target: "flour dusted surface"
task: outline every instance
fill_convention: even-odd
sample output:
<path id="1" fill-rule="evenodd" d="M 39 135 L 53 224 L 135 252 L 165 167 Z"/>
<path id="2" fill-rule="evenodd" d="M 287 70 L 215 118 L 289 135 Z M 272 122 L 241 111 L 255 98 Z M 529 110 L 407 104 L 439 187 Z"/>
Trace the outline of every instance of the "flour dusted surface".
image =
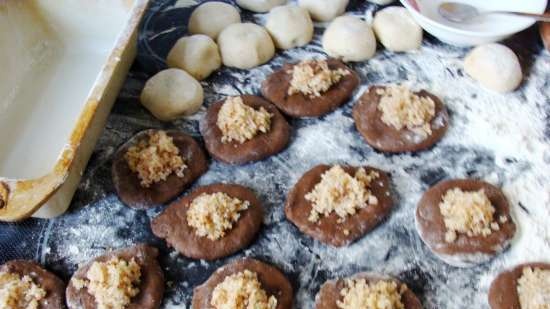
<path id="1" fill-rule="evenodd" d="M 550 228 L 547 224 L 550 212 L 550 156 L 549 137 L 550 130 L 547 82 L 550 78 L 550 54 L 533 45 L 538 36 L 533 29 L 509 41 L 521 59 L 531 66 L 529 74 L 517 92 L 501 95 L 484 90 L 462 73 L 462 58 L 467 51 L 442 44 L 428 37 L 419 51 L 412 53 L 391 53 L 379 48 L 374 58 L 351 66 L 361 77 L 362 85 L 354 95 L 355 101 L 369 85 L 400 83 L 427 90 L 441 98 L 451 114 L 449 130 L 443 140 L 430 150 L 416 154 L 384 155 L 371 149 L 356 131 L 351 116 L 352 102 L 319 119 L 292 120 L 293 134 L 288 148 L 278 155 L 257 163 L 236 167 L 212 161 L 208 173 L 199 179 L 197 186 L 219 182 L 233 182 L 253 188 L 265 207 L 264 224 L 256 242 L 235 257 L 248 256 L 259 257 L 279 267 L 293 281 L 297 308 L 312 309 L 315 295 L 325 280 L 349 276 L 360 271 L 374 270 L 396 276 L 418 295 L 426 309 L 459 309 L 470 308 L 489 309 L 486 295 L 490 283 L 499 272 L 523 262 L 547 261 L 550 254 Z M 70 212 L 46 225 L 38 241 L 42 246 L 37 255 L 55 271 L 68 277 L 78 264 L 102 253 L 108 248 L 119 248 L 139 242 L 148 242 L 161 248 L 165 275 L 173 283 L 167 290 L 164 309 L 189 309 L 193 288 L 205 281 L 214 270 L 233 258 L 210 262 L 190 260 L 165 247 L 148 231 L 149 222 L 162 208 L 145 212 L 129 210 L 116 199 L 110 183 L 110 161 L 116 148 L 136 132 L 151 127 L 161 128 L 167 126 L 155 120 L 135 103 L 147 74 L 133 71 L 127 81 L 86 171 Z M 502 188 L 511 205 L 511 214 L 518 227 L 518 233 L 510 249 L 490 262 L 471 269 L 459 269 L 448 266 L 436 259 L 421 242 L 414 228 L 414 212 L 416 204 L 426 189 L 440 180 L 467 177 L 483 179 Z M 337 249 L 323 245 L 303 235 L 284 218 L 283 206 L 287 193 L 304 172 L 321 163 L 329 164 L 372 165 L 390 173 L 395 206 L 392 213 L 384 223 L 353 245 Z M 259 93 L 260 84 L 267 75 L 287 62 L 324 57 L 318 42 L 325 25 L 317 24 L 315 42 L 307 47 L 278 53 L 271 63 L 248 71 L 223 69 L 204 82 L 206 105 L 232 95 Z M 159 9 L 146 15 L 140 53 L 141 60 L 162 59 L 162 45 L 169 46 L 185 33 L 184 28 L 175 28 L 172 22 L 159 23 L 169 13 L 179 16 L 182 9 L 153 4 Z M 199 113 L 169 125 L 199 138 L 198 122 L 204 115 L 204 107 Z M 364 15 L 365 8 L 372 12 L 375 6 L 363 1 L 352 1 L 353 15 Z M 252 15 L 243 11 L 244 19 L 262 22 L 264 15 Z M 148 69 L 159 70 L 153 64 L 148 64 Z"/>

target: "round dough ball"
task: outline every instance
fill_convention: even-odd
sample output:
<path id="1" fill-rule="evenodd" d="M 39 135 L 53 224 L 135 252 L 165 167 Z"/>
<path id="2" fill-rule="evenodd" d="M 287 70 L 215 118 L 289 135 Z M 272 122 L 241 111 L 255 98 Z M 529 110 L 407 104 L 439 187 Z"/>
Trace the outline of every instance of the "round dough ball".
<path id="1" fill-rule="evenodd" d="M 248 10 L 255 12 L 262 13 L 267 12 L 273 8 L 277 6 L 283 5 L 287 3 L 287 0 L 236 0 L 237 4 L 241 7 Z"/>
<path id="2" fill-rule="evenodd" d="M 207 36 L 201 34 L 180 38 L 172 48 L 167 57 L 167 63 L 169 67 L 178 68 L 184 70 L 198 80 L 202 80 L 209 76 L 210 74 L 221 66 L 221 57 L 219 53 L 218 47 L 214 40 Z"/>
<path id="3" fill-rule="evenodd" d="M 308 10 L 313 19 L 320 21 L 329 21 L 334 19 L 334 18 L 343 14 L 350 0 L 299 0 L 298 2 L 299 6 L 303 7 Z"/>
<path id="4" fill-rule="evenodd" d="M 361 19 L 353 16 L 342 16 L 335 19 L 326 30 L 322 39 L 322 45 L 325 51 L 329 56 L 342 59 L 345 61 L 361 61 L 369 59 L 375 54 L 376 48 L 376 40 L 372 30 L 368 23 Z"/>
<path id="5" fill-rule="evenodd" d="M 493 43 L 477 46 L 467 55 L 464 61 L 464 68 L 466 73 L 485 87 L 491 90 L 503 93 L 515 90 L 520 84 L 523 78 L 522 70 L 518 58 L 511 49 L 501 44 Z"/>
<path id="6" fill-rule="evenodd" d="M 201 106 L 203 102 L 203 89 L 200 83 L 185 71 L 173 68 L 171 69 L 163 70 L 152 77 L 147 81 L 142 91 L 140 98 L 141 103 L 157 118 L 163 121 L 170 121 L 185 115 L 189 115 L 195 113 Z"/>
<path id="7" fill-rule="evenodd" d="M 415 21 L 405 7 L 392 6 L 383 9 L 377 12 L 374 18 L 373 25 L 373 29 L 378 39 L 385 48 L 391 51 L 400 52 L 418 49 L 422 42 L 423 30 Z"/>
<path id="8" fill-rule="evenodd" d="M 223 64 L 227 66 L 243 69 L 247 69 L 252 68 L 267 62 L 275 55 L 275 48 L 272 39 L 266 30 L 261 26 L 251 23 L 240 23 L 231 25 L 221 32 L 218 39 L 219 46 L 222 57 Z"/>
<path id="9" fill-rule="evenodd" d="M 381 5 L 386 5 L 391 3 L 395 1 L 393 0 L 368 0 L 369 2 Z"/>
<path id="10" fill-rule="evenodd" d="M 273 39 L 277 48 L 286 49 L 305 45 L 311 41 L 313 37 L 314 29 L 313 23 L 309 15 L 308 11 L 303 8 L 294 5 L 278 6 L 271 10 L 267 18 L 266 28 Z"/>
<path id="11" fill-rule="evenodd" d="M 216 39 L 222 30 L 224 30 L 229 25 L 241 22 L 239 11 L 231 5 L 223 2 L 206 2 L 195 9 L 192 13 L 189 19 L 188 29 L 191 34 L 204 34 L 214 39 Z"/>

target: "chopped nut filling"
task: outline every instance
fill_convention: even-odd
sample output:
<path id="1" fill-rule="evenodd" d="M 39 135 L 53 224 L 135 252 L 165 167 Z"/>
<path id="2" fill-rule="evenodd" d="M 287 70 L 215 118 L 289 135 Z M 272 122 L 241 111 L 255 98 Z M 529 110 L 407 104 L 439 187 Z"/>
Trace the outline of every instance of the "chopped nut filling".
<path id="1" fill-rule="evenodd" d="M 218 114 L 217 123 L 218 128 L 222 131 L 222 143 L 228 143 L 234 141 L 241 143 L 251 139 L 260 133 L 266 133 L 270 130 L 271 124 L 271 118 L 274 116 L 268 112 L 262 106 L 258 111 L 244 103 L 241 97 L 228 97 L 221 107 Z"/>
<path id="2" fill-rule="evenodd" d="M 201 237 L 206 237 L 211 240 L 217 240 L 225 236 L 226 232 L 232 228 L 234 223 L 240 218 L 240 212 L 250 208 L 250 202 L 234 198 L 223 192 L 217 192 L 212 194 L 202 194 L 192 201 L 187 212 L 187 221 L 189 225 L 195 229 L 195 234 Z"/>
<path id="3" fill-rule="evenodd" d="M 125 155 L 125 158 L 131 171 L 137 173 L 141 186 L 148 188 L 153 184 L 167 179 L 168 176 L 174 173 L 179 177 L 184 177 L 184 171 L 187 167 L 183 159 L 180 155 L 179 150 L 175 145 L 172 137 L 168 136 L 165 131 L 157 131 L 149 134 L 148 140 L 139 141 L 136 145 L 129 148 Z"/>
<path id="4" fill-rule="evenodd" d="M 265 290 L 263 289 L 256 273 L 247 270 L 228 276 L 219 284 L 214 289 L 210 303 L 214 309 L 275 309 L 277 306 L 277 300 L 275 296 L 268 296 Z"/>
<path id="5" fill-rule="evenodd" d="M 33 282 L 32 278 L 26 275 L 21 277 L 17 274 L 6 272 L 0 272 L 0 308 L 11 309 L 39 309 L 40 301 L 46 297 L 46 291 Z"/>
<path id="6" fill-rule="evenodd" d="M 337 301 L 338 308 L 343 309 L 405 309 L 404 305 L 401 300 L 401 296 L 407 289 L 406 285 L 402 284 L 400 287 L 395 281 L 379 281 L 375 283 L 369 283 L 364 279 L 346 279 L 346 287 L 339 292 L 343 299 Z"/>
<path id="7" fill-rule="evenodd" d="M 4 182 L 0 182 L 0 209 L 6 206 L 9 194 L 9 190 L 7 186 Z"/>
<path id="8" fill-rule="evenodd" d="M 288 95 L 292 95 L 297 93 L 301 93 L 312 98 L 321 96 L 324 92 L 328 91 L 331 87 L 337 83 L 345 76 L 351 74 L 349 71 L 341 68 L 334 70 L 330 69 L 326 60 L 306 60 L 295 65 L 291 71 L 290 69 L 287 73 L 292 75 L 288 91 Z"/>
<path id="9" fill-rule="evenodd" d="M 517 290 L 521 309 L 550 309 L 550 270 L 544 270 L 540 269 L 527 267 L 523 269 L 523 275 L 518 279 Z"/>
<path id="10" fill-rule="evenodd" d="M 458 188 L 454 188 L 447 191 L 443 197 L 442 201 L 439 205 L 441 213 L 444 219 L 444 223 L 447 229 L 445 237 L 446 242 L 453 243 L 457 237 L 457 233 L 462 233 L 471 236 L 488 236 L 494 231 L 499 230 L 500 226 L 493 219 L 495 209 L 486 195 L 483 190 L 472 192 L 465 192 Z"/>
<path id="11" fill-rule="evenodd" d="M 339 217 L 342 222 L 347 216 L 355 214 L 357 210 L 365 207 L 368 205 L 375 205 L 379 202 L 369 189 L 371 181 L 380 176 L 377 172 L 371 172 L 367 174 L 364 168 L 359 168 L 356 172 L 354 177 L 345 172 L 341 166 L 335 165 L 322 174 L 320 182 L 316 184 L 312 191 L 305 195 L 305 199 L 312 202 L 312 209 L 308 219 L 311 223 L 320 220 L 320 216 L 328 216 L 334 211 Z"/>
<path id="12" fill-rule="evenodd" d="M 429 97 L 418 96 L 404 85 L 393 85 L 377 89 L 376 93 L 381 96 L 380 101 L 377 109 L 382 112 L 381 120 L 386 124 L 393 127 L 398 130 L 405 128 L 424 137 L 431 135 L 432 133 L 430 122 L 435 117 L 435 102 Z"/>
<path id="13" fill-rule="evenodd" d="M 123 309 L 131 303 L 131 299 L 139 293 L 139 284 L 141 280 L 141 271 L 140 267 L 133 258 L 129 262 L 118 258 L 113 258 L 106 262 L 94 262 L 90 267 L 86 274 L 86 279 L 73 279 L 72 282 L 76 289 L 81 289 L 86 287 L 89 294 L 91 294 L 94 298 L 98 309 Z"/>

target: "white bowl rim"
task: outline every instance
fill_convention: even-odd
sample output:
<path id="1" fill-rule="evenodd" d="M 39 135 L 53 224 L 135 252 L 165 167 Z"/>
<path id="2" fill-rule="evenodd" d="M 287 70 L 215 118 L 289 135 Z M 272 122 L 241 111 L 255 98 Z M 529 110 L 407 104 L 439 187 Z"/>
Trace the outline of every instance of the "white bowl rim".
<path id="1" fill-rule="evenodd" d="M 481 32 L 477 31 L 471 31 L 457 28 L 440 23 L 416 10 L 409 2 L 409 0 L 400 0 L 401 4 L 402 4 L 414 15 L 416 15 L 424 21 L 432 26 L 437 27 L 444 30 L 458 34 L 479 37 L 486 37 L 505 36 L 513 34 L 524 30 L 532 26 L 536 21 L 534 20 L 518 27 L 517 29 L 504 31 Z M 543 14 L 546 9 L 549 0 L 544 0 L 544 6 L 539 13 Z"/>

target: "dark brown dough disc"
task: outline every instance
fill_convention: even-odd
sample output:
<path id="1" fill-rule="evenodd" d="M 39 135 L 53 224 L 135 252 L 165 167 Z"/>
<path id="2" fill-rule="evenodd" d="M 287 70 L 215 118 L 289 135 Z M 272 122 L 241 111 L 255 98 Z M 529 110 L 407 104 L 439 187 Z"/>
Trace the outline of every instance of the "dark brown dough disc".
<path id="1" fill-rule="evenodd" d="M 272 266 L 254 259 L 248 258 L 244 258 L 235 261 L 224 266 L 215 271 L 205 283 L 195 288 L 192 301 L 192 309 L 207 309 L 211 308 L 210 301 L 215 287 L 222 282 L 227 276 L 247 270 L 257 273 L 260 282 L 263 288 L 269 296 L 274 295 L 277 300 L 277 305 L 276 309 L 292 309 L 293 295 L 292 287 L 290 283 L 283 273 L 276 268 Z"/>
<path id="2" fill-rule="evenodd" d="M 543 42 L 546 49 L 550 51 L 550 23 L 541 22 L 539 27 L 541 38 Z"/>
<path id="3" fill-rule="evenodd" d="M 298 93 L 292 95 L 288 95 L 288 91 L 292 77 L 292 73 L 288 73 L 296 64 L 287 64 L 281 69 L 273 73 L 263 82 L 261 91 L 263 96 L 272 102 L 286 114 L 295 117 L 318 117 L 331 112 L 343 104 L 352 96 L 353 92 L 359 83 L 359 79 L 358 75 L 341 61 L 334 59 L 328 59 L 328 65 L 331 70 L 340 69 L 347 70 L 352 73 L 342 77 L 340 81 L 320 96 L 312 98 L 308 96 Z"/>
<path id="4" fill-rule="evenodd" d="M 263 107 L 268 112 L 274 116 L 271 119 L 271 127 L 269 131 L 265 133 L 260 133 L 253 138 L 242 143 L 235 141 L 224 143 L 221 141 L 223 134 L 217 125 L 218 113 L 225 100 L 219 101 L 211 105 L 208 109 L 205 118 L 201 121 L 200 128 L 208 152 L 216 159 L 229 164 L 241 164 L 261 160 L 270 156 L 278 153 L 286 147 L 289 141 L 290 131 L 290 127 L 283 115 L 278 110 L 275 106 L 260 97 L 249 95 L 241 96 L 243 103 L 257 110 Z"/>
<path id="5" fill-rule="evenodd" d="M 285 213 L 287 218 L 297 226 L 300 231 L 324 243 L 338 247 L 347 245 L 363 236 L 379 224 L 391 211 L 393 202 L 390 193 L 389 177 L 382 171 L 368 166 L 364 166 L 366 172 L 375 171 L 380 175 L 377 179 L 373 180 L 369 189 L 378 200 L 378 204 L 368 206 L 358 210 L 356 214 L 347 217 L 343 222 L 339 223 L 340 217 L 334 212 L 326 217 L 321 216 L 319 221 L 313 223 L 308 220 L 313 205 L 305 197 L 321 180 L 321 175 L 332 167 L 328 165 L 318 165 L 304 174 L 288 194 L 285 206 Z M 341 166 L 347 173 L 353 176 L 359 167 Z M 344 233 L 346 229 L 349 233 Z"/>
<path id="6" fill-rule="evenodd" d="M 459 267 L 468 267 L 485 262 L 508 247 L 516 231 L 516 227 L 510 215 L 509 203 L 501 190 L 490 184 L 479 180 L 460 179 L 442 181 L 425 192 L 417 207 L 416 214 L 416 221 L 417 229 L 422 239 L 432 252 L 445 262 L 451 265 Z M 457 233 L 457 238 L 452 244 L 445 241 L 446 229 L 439 205 L 446 192 L 454 188 L 459 188 L 464 191 L 478 191 L 482 188 L 495 209 L 494 218 L 499 224 L 500 230 L 494 231 L 486 237 L 482 236 L 474 236 L 470 237 L 464 234 Z M 500 216 L 506 216 L 507 220 L 504 224 L 497 221 Z"/>
<path id="7" fill-rule="evenodd" d="M 439 98 L 424 90 L 415 93 L 422 97 L 430 97 L 435 103 L 435 115 L 431 122 L 432 134 L 424 138 L 419 137 L 418 135 L 406 129 L 398 130 L 384 123 L 381 118 L 383 114 L 378 109 L 381 96 L 375 90 L 386 88 L 383 86 L 371 86 L 361 97 L 355 105 L 353 109 L 353 116 L 357 130 L 364 138 L 368 144 L 379 151 L 395 153 L 404 152 L 412 152 L 427 149 L 439 141 L 444 135 L 448 127 L 449 116 L 444 106 Z"/>
<path id="8" fill-rule="evenodd" d="M 495 278 L 490 287 L 488 297 L 489 303 L 492 309 L 521 309 L 519 301 L 519 297 L 517 291 L 517 282 L 523 273 L 523 269 L 527 267 L 537 268 L 544 270 L 550 270 L 550 264 L 546 263 L 529 263 L 520 265 L 519 265 L 512 269 L 504 272 L 500 274 Z"/>
<path id="9" fill-rule="evenodd" d="M 249 188 L 234 184 L 215 184 L 197 188 L 192 192 L 179 200 L 173 203 L 162 213 L 151 222 L 151 227 L 153 232 L 157 237 L 165 239 L 168 245 L 172 246 L 179 252 L 185 256 L 197 259 L 213 260 L 230 255 L 247 246 L 254 239 L 260 228 L 263 218 L 263 209 L 259 201 L 253 192 Z M 250 207 L 246 210 L 242 211 L 239 220 L 234 224 L 232 229 L 226 232 L 224 237 L 214 241 L 204 237 L 197 236 L 194 228 L 188 225 L 187 220 L 187 212 L 190 205 L 195 198 L 204 193 L 211 194 L 217 192 L 224 192 L 230 196 L 241 200 L 250 202 Z"/>
<path id="10" fill-rule="evenodd" d="M 174 144 L 178 147 L 180 154 L 183 158 L 187 167 L 184 171 L 184 177 L 179 177 L 173 173 L 166 178 L 168 179 L 153 184 L 147 188 L 141 186 L 137 173 L 131 171 L 125 158 L 124 157 L 128 149 L 142 139 L 148 138 L 148 134 L 157 130 L 150 129 L 140 132 L 119 148 L 114 157 L 112 168 L 112 176 L 115 189 L 121 201 L 128 206 L 137 209 L 145 209 L 155 207 L 165 203 L 173 199 L 179 195 L 199 177 L 207 171 L 208 167 L 208 161 L 203 151 L 197 142 L 191 137 L 181 132 L 175 131 L 166 131 L 167 135 L 173 138 Z"/>
<path id="11" fill-rule="evenodd" d="M 12 260 L 0 266 L 0 272 L 4 272 L 16 274 L 21 277 L 25 276 L 29 276 L 36 285 L 43 289 L 46 293 L 45 297 L 39 301 L 38 309 L 60 309 L 65 308 L 65 283 L 54 274 L 46 270 L 40 265 L 34 261 L 22 260 Z"/>
<path id="12" fill-rule="evenodd" d="M 119 258 L 128 261 L 134 258 L 136 263 L 141 267 L 141 280 L 139 286 L 139 294 L 132 298 L 131 303 L 124 309 L 156 309 L 160 307 L 163 297 L 165 285 L 163 272 L 157 261 L 158 251 L 156 248 L 142 244 L 136 246 L 114 251 L 98 257 L 94 259 L 78 269 L 74 274 L 66 290 L 68 309 L 95 309 L 97 308 L 94 296 L 89 294 L 86 287 L 79 290 L 74 287 L 72 279 L 85 279 L 87 273 L 93 262 L 106 262 L 113 258 Z"/>
<path id="13" fill-rule="evenodd" d="M 339 309 L 336 302 L 343 299 L 340 293 L 342 289 L 346 287 L 345 279 L 338 279 L 336 280 L 331 280 L 324 283 L 316 297 L 315 309 Z M 422 305 L 414 293 L 410 289 L 406 289 L 406 291 L 402 294 L 401 301 L 403 304 L 405 309 L 422 309 Z M 403 284 L 398 279 L 374 273 L 363 272 L 352 276 L 353 279 L 366 279 L 368 283 L 375 283 L 382 280 L 388 280 L 396 282 L 398 284 Z"/>

